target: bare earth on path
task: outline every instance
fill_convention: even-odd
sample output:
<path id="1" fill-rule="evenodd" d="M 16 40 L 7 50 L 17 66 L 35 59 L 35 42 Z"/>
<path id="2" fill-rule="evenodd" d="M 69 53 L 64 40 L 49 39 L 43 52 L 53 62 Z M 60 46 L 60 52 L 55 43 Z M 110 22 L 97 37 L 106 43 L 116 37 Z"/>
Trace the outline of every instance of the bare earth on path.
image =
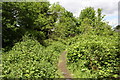
<path id="1" fill-rule="evenodd" d="M 71 74 L 67 68 L 66 61 L 66 55 L 67 51 L 65 51 L 60 55 L 59 59 L 58 68 L 60 70 L 64 77 L 65 78 L 72 78 Z M 70 79 L 70 80 L 71 80 L 72 79 Z"/>

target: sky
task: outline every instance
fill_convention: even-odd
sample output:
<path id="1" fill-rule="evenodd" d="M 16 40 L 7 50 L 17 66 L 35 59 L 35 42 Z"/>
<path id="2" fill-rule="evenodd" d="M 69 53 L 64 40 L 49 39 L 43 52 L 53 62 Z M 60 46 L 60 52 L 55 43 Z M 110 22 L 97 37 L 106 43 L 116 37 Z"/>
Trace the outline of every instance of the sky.
<path id="1" fill-rule="evenodd" d="M 120 0 L 47 0 L 50 1 L 51 5 L 52 4 L 56 2 L 59 2 L 60 6 L 61 5 L 67 10 L 73 13 L 74 16 L 78 17 L 80 13 L 81 10 L 85 9 L 85 7 L 94 7 L 95 11 L 96 10 L 99 8 L 103 9 L 102 14 L 105 15 L 106 15 L 104 19 L 107 23 L 108 21 L 108 24 L 114 27 L 117 25 L 118 25 L 118 3 Z"/>

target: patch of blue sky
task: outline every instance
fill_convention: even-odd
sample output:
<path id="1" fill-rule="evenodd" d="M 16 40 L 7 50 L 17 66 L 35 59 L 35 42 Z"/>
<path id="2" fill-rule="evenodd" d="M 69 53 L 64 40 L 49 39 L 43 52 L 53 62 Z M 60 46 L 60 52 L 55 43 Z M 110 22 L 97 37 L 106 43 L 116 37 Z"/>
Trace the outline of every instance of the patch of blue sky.
<path id="1" fill-rule="evenodd" d="M 106 21 L 107 20 L 118 19 L 118 16 L 105 16 Z"/>

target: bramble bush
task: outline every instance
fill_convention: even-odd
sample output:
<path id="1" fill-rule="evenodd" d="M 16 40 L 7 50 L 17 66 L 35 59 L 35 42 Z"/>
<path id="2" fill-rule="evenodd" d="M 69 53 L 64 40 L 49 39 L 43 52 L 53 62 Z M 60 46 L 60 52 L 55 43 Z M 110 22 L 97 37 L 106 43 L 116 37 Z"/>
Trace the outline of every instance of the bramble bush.
<path id="1" fill-rule="evenodd" d="M 71 42 L 72 43 L 69 48 L 67 49 L 68 51 L 67 57 L 68 59 L 68 67 L 73 71 L 71 72 L 75 73 L 75 77 L 81 78 L 81 77 L 83 78 L 92 77 L 90 78 L 95 77 L 100 78 L 104 77 L 109 78 L 113 77 L 117 78 L 119 76 L 118 74 L 118 70 L 119 68 L 117 67 L 119 64 L 120 59 L 119 58 L 120 55 L 118 51 L 119 50 L 118 47 L 118 37 L 112 36 L 108 36 L 104 37 L 106 36 L 90 35 L 85 36 L 87 37 L 87 38 L 80 36 L 77 37 L 75 42 L 75 37 L 72 42 L 72 39 Z M 81 75 L 82 69 L 84 74 L 86 71 L 86 75 L 89 75 L 87 76 L 81 76 Z"/>
<path id="2" fill-rule="evenodd" d="M 35 79 L 40 78 L 57 78 L 57 77 L 59 78 L 60 76 L 58 72 L 57 65 L 59 56 L 61 51 L 64 50 L 65 46 L 59 42 L 55 42 L 51 45 L 47 47 L 42 46 L 39 42 L 32 38 L 30 38 L 26 36 L 26 37 L 23 38 L 23 41 L 16 43 L 14 47 L 9 52 L 5 52 L 1 53 L 3 54 L 3 77 L 6 78 L 19 78 L 26 79 L 31 78 L 29 79 L 37 78 Z"/>

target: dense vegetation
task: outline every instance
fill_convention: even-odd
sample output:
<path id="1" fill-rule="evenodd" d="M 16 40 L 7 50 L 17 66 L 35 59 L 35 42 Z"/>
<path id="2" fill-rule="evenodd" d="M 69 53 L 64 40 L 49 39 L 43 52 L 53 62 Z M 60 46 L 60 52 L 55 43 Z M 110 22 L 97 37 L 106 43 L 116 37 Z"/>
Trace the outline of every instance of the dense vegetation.
<path id="1" fill-rule="evenodd" d="M 43 78 L 61 78 L 62 76 L 59 71 L 57 67 L 59 57 L 61 53 L 65 50 L 68 52 L 67 55 L 67 66 L 73 75 L 74 78 L 116 78 L 120 77 L 119 72 L 120 74 L 120 59 L 119 46 L 118 42 L 119 40 L 118 36 L 119 34 L 115 30 L 111 29 L 112 27 L 107 23 L 102 19 L 104 19 L 104 15 L 102 13 L 102 9 L 98 8 L 96 12 L 93 7 L 88 7 L 82 10 L 78 18 L 74 17 L 72 13 L 68 11 L 58 3 L 51 4 L 48 2 L 3 2 L 2 5 L 2 40 L 3 44 L 2 59 L 2 63 L 3 69 L 2 76 L 5 78 L 21 78 L 25 79 L 28 78 L 32 79 Z M 116 30 L 118 29 L 117 27 Z"/>
<path id="2" fill-rule="evenodd" d="M 65 48 L 64 44 L 63 44 L 59 42 L 53 42 L 50 46 L 46 47 L 43 46 L 39 44 L 39 42 L 33 39 L 30 39 L 29 37 L 25 37 L 24 36 L 23 41 L 19 42 L 16 43 L 13 48 L 9 52 L 3 53 L 3 65 L 4 69 L 3 74 L 7 74 L 3 76 L 5 77 L 14 78 L 56 78 L 60 76 L 58 73 L 57 66 L 59 55 L 64 48 Z"/>
<path id="3" fill-rule="evenodd" d="M 82 36 L 77 37 L 70 41 L 70 45 L 67 51 L 68 51 L 68 56 L 67 54 L 68 60 L 68 65 L 69 67 L 75 75 L 75 77 L 76 77 L 80 78 L 78 77 L 86 78 L 90 77 L 91 78 L 97 78 L 97 77 L 102 78 L 106 78 L 110 77 L 108 78 L 117 77 L 118 75 L 118 69 L 120 69 L 116 66 L 120 63 L 118 55 L 119 57 L 120 55 L 118 50 L 118 46 L 117 41 L 118 37 L 113 36 L 105 37 L 107 36 L 90 35 L 84 35 L 84 38 L 82 34 Z M 77 41 L 74 41 L 75 40 Z"/>

